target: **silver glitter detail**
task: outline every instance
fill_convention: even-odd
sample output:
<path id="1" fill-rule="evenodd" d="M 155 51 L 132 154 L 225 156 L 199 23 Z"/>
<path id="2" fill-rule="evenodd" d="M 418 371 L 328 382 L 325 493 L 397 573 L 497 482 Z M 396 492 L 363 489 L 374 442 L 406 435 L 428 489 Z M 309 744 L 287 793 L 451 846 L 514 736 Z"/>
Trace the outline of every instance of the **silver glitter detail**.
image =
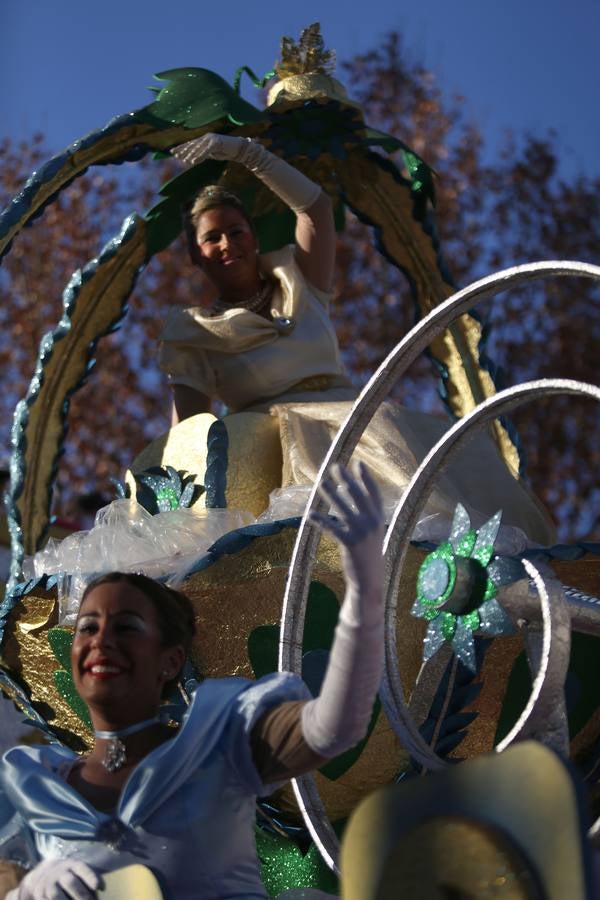
<path id="1" fill-rule="evenodd" d="M 431 658 L 440 648 L 445 643 L 446 639 L 442 631 L 442 616 L 439 616 L 430 622 L 423 643 L 423 661 L 425 662 Z"/>
<path id="2" fill-rule="evenodd" d="M 472 630 L 458 617 L 456 627 L 452 642 L 452 646 L 459 660 L 474 673 L 476 670 L 476 663 L 474 643 Z"/>
<path id="3" fill-rule="evenodd" d="M 119 770 L 123 766 L 126 761 L 126 748 L 124 743 L 118 738 L 112 738 L 108 743 L 105 754 L 102 760 L 102 764 L 109 772 L 113 773 Z"/>
<path id="4" fill-rule="evenodd" d="M 429 561 L 426 566 L 420 571 L 419 580 L 421 591 L 425 598 L 432 601 L 444 594 L 448 586 L 450 579 L 450 569 L 448 563 L 440 556 Z"/>
<path id="5" fill-rule="evenodd" d="M 479 529 L 476 541 L 471 556 L 477 559 L 485 566 L 491 558 L 494 544 L 500 527 L 502 516 L 502 511 L 500 510 Z M 488 547 L 487 560 L 478 555 Z"/>
<path id="6" fill-rule="evenodd" d="M 495 636 L 510 634 L 514 630 L 511 620 L 499 604 L 495 599 L 491 599 L 482 604 L 478 610 L 481 624 L 480 628 L 486 635 Z"/>
<path id="7" fill-rule="evenodd" d="M 469 515 L 463 505 L 458 503 L 455 509 L 449 537 L 449 541 L 454 550 L 457 550 L 459 544 L 471 528 L 471 524 Z"/>
<path id="8" fill-rule="evenodd" d="M 426 618 L 426 616 L 431 607 L 423 603 L 418 599 L 417 599 L 411 608 L 411 614 L 416 617 L 421 618 Z"/>

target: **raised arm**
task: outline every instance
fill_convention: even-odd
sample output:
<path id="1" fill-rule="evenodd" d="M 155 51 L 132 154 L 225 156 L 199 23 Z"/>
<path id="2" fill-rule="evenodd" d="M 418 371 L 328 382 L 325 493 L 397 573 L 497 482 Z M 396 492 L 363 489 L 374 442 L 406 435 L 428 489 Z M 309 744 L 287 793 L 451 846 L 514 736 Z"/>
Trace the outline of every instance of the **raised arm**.
<path id="1" fill-rule="evenodd" d="M 260 143 L 247 138 L 209 133 L 173 149 L 172 154 L 186 165 L 194 165 L 208 158 L 234 161 L 243 165 L 266 184 L 281 200 L 293 210 L 297 218 L 295 238 L 297 250 L 297 262 L 304 275 L 313 286 L 324 291 L 331 290 L 333 278 L 335 255 L 335 233 L 331 201 L 318 185 L 284 160 L 265 149 Z"/>
<path id="2" fill-rule="evenodd" d="M 384 623 L 382 546 L 384 522 L 378 488 L 365 467 L 361 465 L 360 479 L 341 469 L 335 470 L 333 478 L 323 484 L 322 493 L 331 505 L 335 518 L 315 516 L 314 521 L 335 536 L 341 546 L 346 588 L 327 670 L 319 696 L 312 701 L 282 704 L 265 714 L 255 727 L 252 737 L 253 757 L 263 780 L 274 781 L 302 774 L 355 745 L 365 736 L 382 675 L 384 652 Z"/>

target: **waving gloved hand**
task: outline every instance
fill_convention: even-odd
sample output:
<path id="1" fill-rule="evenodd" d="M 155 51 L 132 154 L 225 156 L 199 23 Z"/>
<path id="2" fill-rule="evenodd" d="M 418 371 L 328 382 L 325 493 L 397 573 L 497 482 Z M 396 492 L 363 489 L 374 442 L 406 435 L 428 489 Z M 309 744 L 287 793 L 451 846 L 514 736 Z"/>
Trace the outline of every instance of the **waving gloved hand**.
<path id="1" fill-rule="evenodd" d="M 326 673 L 318 698 L 307 703 L 302 710 L 302 730 L 305 741 L 313 751 L 324 757 L 335 756 L 355 745 L 365 735 L 382 674 L 384 649 L 383 630 L 384 621 L 382 548 L 384 523 L 381 501 L 377 485 L 365 466 L 361 464 L 359 479 L 339 467 L 333 468 L 332 477 L 321 486 L 321 494 L 331 505 L 335 518 L 316 513 L 311 515 L 311 520 L 333 535 L 341 545 L 346 586 L 346 595 L 342 606 Z"/>
<path id="2" fill-rule="evenodd" d="M 333 467 L 331 475 L 320 487 L 321 496 L 330 503 L 333 517 L 317 513 L 311 514 L 311 520 L 336 538 L 341 546 L 347 590 L 345 604 L 350 604 L 363 625 L 372 620 L 379 620 L 381 615 L 383 570 L 382 557 L 382 546 L 384 534 L 384 520 L 381 498 L 377 484 L 365 465 L 361 462 L 359 479 L 340 466 Z"/>
<path id="3" fill-rule="evenodd" d="M 196 165 L 208 159 L 225 160 L 239 163 L 247 168 L 260 179 L 295 212 L 302 212 L 310 207 L 320 195 L 321 189 L 319 185 L 312 181 L 284 160 L 272 154 L 258 142 L 249 138 L 211 133 L 206 133 L 200 137 L 171 149 L 171 154 L 188 167 Z"/>
<path id="4" fill-rule="evenodd" d="M 96 891 L 102 887 L 102 879 L 92 868 L 82 861 L 74 858 L 54 860 L 47 860 L 40 863 L 26 875 L 17 888 L 13 889 L 5 896 L 5 900 L 96 900 Z"/>
<path id="5" fill-rule="evenodd" d="M 247 151 L 250 142 L 248 138 L 212 133 L 206 133 L 200 137 L 187 142 L 172 149 L 170 153 L 185 165 L 190 166 L 198 164 L 208 159 L 237 161 L 239 157 Z"/>

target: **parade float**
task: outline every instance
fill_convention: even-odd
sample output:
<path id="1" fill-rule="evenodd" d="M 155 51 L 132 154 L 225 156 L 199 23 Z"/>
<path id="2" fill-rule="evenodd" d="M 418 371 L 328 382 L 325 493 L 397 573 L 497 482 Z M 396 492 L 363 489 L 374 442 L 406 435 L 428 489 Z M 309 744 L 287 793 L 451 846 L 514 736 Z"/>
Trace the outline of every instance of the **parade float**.
<path id="1" fill-rule="evenodd" d="M 512 409 L 544 397 L 565 393 L 600 401 L 600 388 L 565 380 L 540 380 L 497 392 L 476 312 L 478 302 L 530 280 L 568 275 L 600 280 L 600 267 L 574 262 L 535 263 L 500 272 L 457 292 L 444 265 L 432 217 L 433 177 L 425 162 L 398 139 L 368 126 L 365 114 L 333 76 L 333 56 L 324 49 L 317 25 L 309 27 L 298 44 L 284 38 L 280 61 L 262 82 L 273 81 L 264 110 L 250 105 L 239 93 L 241 69 L 233 85 L 201 67 L 161 72 L 153 101 L 81 139 L 37 170 L 0 218 L 0 252 L 8 254 L 12 242 L 87 168 L 135 162 L 210 132 L 251 137 L 316 181 L 332 199 L 339 229 L 348 210 L 372 229 L 373 247 L 409 279 L 419 321 L 372 375 L 332 442 L 299 514 L 265 516 L 273 492 L 285 492 L 288 448 L 273 417 L 255 412 L 193 416 L 156 438 L 123 472 L 121 503 L 136 510 L 130 528 L 140 533 L 151 517 L 161 517 L 161 534 L 220 510 L 221 533 L 200 552 L 193 545 L 182 552 L 163 543 L 148 574 L 165 576 L 165 557 L 177 555 L 178 585 L 194 602 L 199 633 L 179 691 L 169 700 L 172 719 L 180 719 L 199 678 L 238 675 L 255 678 L 278 668 L 299 672 L 315 691 L 325 667 L 343 589 L 340 561 L 333 541 L 320 536 L 307 521 L 308 512 L 323 508 L 316 487 L 333 463 L 347 463 L 396 381 L 420 354 L 429 350 L 455 422 L 426 456 L 391 513 L 386 540 L 386 672 L 367 738 L 352 750 L 257 806 L 256 838 L 266 888 L 272 898 L 287 888 L 312 887 L 335 892 L 340 833 L 349 814 L 373 789 L 534 737 L 574 759 L 596 797 L 600 713 L 594 687 L 598 666 L 595 640 L 600 628 L 600 546 L 592 543 L 508 552 L 497 544 L 502 512 L 474 525 L 464 506 L 457 503 L 442 540 L 414 540 L 415 530 L 436 479 L 477 430 L 488 430 L 516 484 L 520 477 L 518 441 L 507 420 Z M 9 583 L 0 611 L 0 688 L 50 740 L 84 752 L 92 736 L 87 711 L 74 691 L 69 662 L 76 580 L 93 574 L 74 564 L 67 589 L 63 572 L 48 570 L 26 580 L 26 560 L 44 548 L 49 528 L 51 498 L 67 428 L 70 398 L 92 374 L 96 344 L 117 327 L 127 328 L 127 299 L 148 261 L 180 235 L 182 206 L 206 184 L 219 183 L 239 193 L 255 223 L 262 253 L 278 250 L 293 239 L 293 214 L 271 193 L 237 164 L 208 161 L 187 170 L 160 188 L 158 202 L 145 214 L 131 213 L 119 233 L 65 287 L 61 320 L 44 337 L 29 390 L 15 411 L 8 513 L 12 557 Z M 122 565 L 115 546 L 113 568 Z"/>

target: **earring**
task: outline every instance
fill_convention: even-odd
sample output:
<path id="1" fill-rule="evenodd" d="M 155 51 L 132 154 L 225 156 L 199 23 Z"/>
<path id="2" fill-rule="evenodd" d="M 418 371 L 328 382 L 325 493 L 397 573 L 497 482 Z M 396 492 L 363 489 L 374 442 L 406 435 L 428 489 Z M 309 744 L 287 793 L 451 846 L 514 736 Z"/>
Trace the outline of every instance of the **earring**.
<path id="1" fill-rule="evenodd" d="M 167 679 L 169 679 L 171 676 L 170 672 L 167 670 L 163 670 L 161 674 Z"/>

